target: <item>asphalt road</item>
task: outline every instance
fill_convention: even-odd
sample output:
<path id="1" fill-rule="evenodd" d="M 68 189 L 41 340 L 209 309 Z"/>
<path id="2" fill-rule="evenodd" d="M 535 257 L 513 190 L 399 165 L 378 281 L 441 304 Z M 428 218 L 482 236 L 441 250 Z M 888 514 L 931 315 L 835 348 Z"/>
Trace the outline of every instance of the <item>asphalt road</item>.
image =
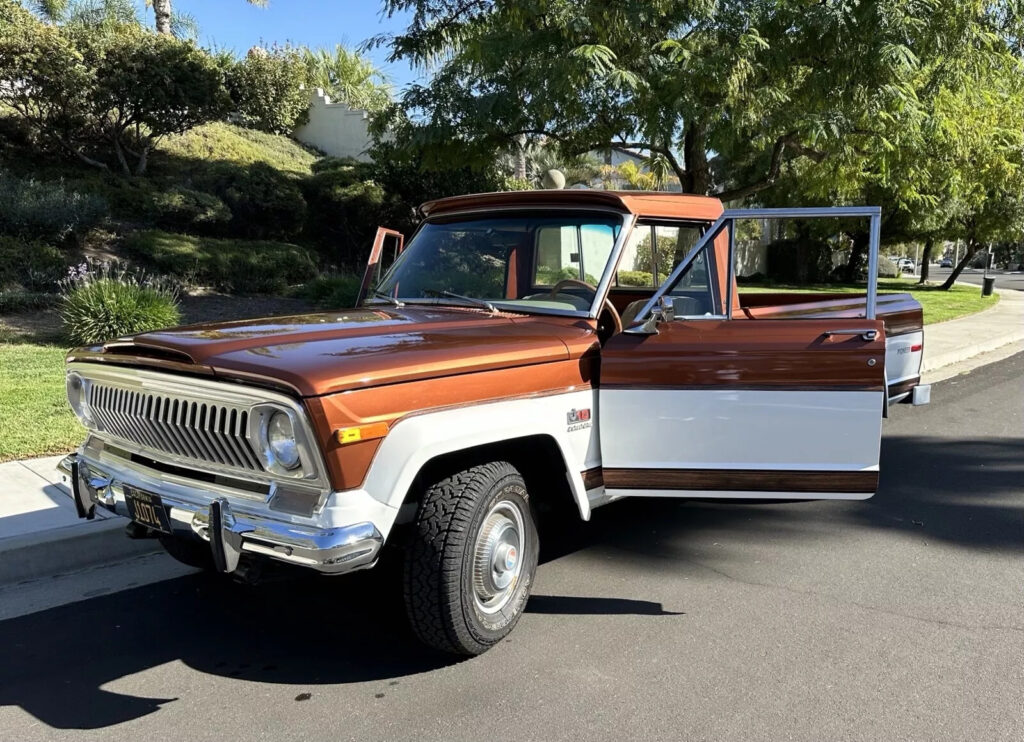
<path id="1" fill-rule="evenodd" d="M 995 289 L 1003 289 L 1024 290 L 1024 272 L 1016 271 L 1000 271 L 992 270 L 988 275 L 995 277 Z M 965 269 L 957 280 L 981 286 L 985 271 L 981 269 Z M 944 281 L 951 273 L 953 269 L 941 268 L 933 264 L 929 269 L 929 282 L 937 282 Z M 909 278 L 910 274 L 904 274 Z M 916 275 L 920 275 L 919 271 Z"/>
<path id="2" fill-rule="evenodd" d="M 142 585 L 156 566 L 143 562 L 113 573 L 123 584 L 86 591 L 85 599 L 0 622 L 0 739 L 24 741 L 76 737 L 101 739 L 440 740 L 1013 740 L 1024 740 L 1024 366 L 1023 354 L 935 386 L 929 408 L 897 407 L 884 429 L 881 490 L 871 501 L 782 504 L 724 504 L 672 501 L 633 501 L 603 508 L 591 523 L 549 539 L 528 613 L 509 639 L 482 657 L 456 663 L 422 649 L 408 636 L 399 607 L 374 574 L 245 588 L 194 574 Z M 11 616 L 28 597 L 58 589 L 44 582 L 0 594 Z"/>

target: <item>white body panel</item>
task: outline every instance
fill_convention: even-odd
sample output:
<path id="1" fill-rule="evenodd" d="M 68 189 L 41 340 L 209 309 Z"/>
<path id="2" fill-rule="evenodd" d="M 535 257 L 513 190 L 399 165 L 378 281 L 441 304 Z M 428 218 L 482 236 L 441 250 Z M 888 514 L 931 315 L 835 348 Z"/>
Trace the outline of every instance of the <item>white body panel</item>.
<path id="1" fill-rule="evenodd" d="M 374 524 L 386 538 L 416 474 L 427 462 L 438 456 L 495 442 L 536 435 L 550 435 L 559 447 L 568 469 L 570 484 L 582 517 L 589 520 L 590 506 L 581 476 L 581 471 L 600 465 L 595 390 L 586 389 L 558 394 L 466 406 L 411 416 L 398 422 L 383 440 L 361 490 L 333 493 L 327 504 L 327 511 L 332 514 L 331 522 L 353 522 L 353 513 L 344 512 L 348 502 L 359 502 L 364 509 L 368 498 L 376 503 Z M 574 409 L 591 409 L 591 420 L 586 424 L 568 425 L 567 414 Z M 336 521 L 333 516 L 336 511 L 339 517 Z"/>
<path id="2" fill-rule="evenodd" d="M 603 466 L 609 468 L 826 470 L 831 471 L 861 471 L 878 469 L 883 392 L 738 390 L 723 388 L 704 390 L 600 390 L 600 402 Z"/>
<path id="3" fill-rule="evenodd" d="M 920 376 L 923 357 L 923 350 L 912 351 L 913 346 L 921 348 L 923 344 L 923 331 L 916 331 L 887 338 L 885 364 L 886 379 L 888 384 L 896 384 Z"/>

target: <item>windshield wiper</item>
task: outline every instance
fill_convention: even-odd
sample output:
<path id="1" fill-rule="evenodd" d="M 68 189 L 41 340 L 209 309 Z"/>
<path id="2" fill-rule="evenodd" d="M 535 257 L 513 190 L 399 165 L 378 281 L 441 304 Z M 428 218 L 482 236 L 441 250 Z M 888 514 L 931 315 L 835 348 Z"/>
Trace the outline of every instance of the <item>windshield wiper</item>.
<path id="1" fill-rule="evenodd" d="M 403 307 L 404 303 L 393 296 L 373 289 L 370 293 L 372 297 L 386 301 L 396 307 Z"/>
<path id="2" fill-rule="evenodd" d="M 424 293 L 428 293 L 443 297 L 452 298 L 462 300 L 487 309 L 490 313 L 494 314 L 498 311 L 493 304 L 485 300 L 480 299 L 457 294 L 449 291 L 432 289 L 423 289 Z"/>

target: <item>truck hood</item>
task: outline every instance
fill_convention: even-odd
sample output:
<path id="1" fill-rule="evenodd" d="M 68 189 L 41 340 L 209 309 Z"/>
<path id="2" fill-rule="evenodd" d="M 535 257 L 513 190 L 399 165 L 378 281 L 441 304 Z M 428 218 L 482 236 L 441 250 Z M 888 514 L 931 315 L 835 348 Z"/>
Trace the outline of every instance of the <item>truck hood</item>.
<path id="1" fill-rule="evenodd" d="M 569 346 L 576 348 L 595 337 L 590 323 L 580 319 L 497 314 L 445 307 L 406 306 L 401 308 L 365 309 L 196 325 L 145 333 L 72 354 L 71 359 L 147 363 L 290 388 L 304 397 L 393 383 L 569 359 Z"/>

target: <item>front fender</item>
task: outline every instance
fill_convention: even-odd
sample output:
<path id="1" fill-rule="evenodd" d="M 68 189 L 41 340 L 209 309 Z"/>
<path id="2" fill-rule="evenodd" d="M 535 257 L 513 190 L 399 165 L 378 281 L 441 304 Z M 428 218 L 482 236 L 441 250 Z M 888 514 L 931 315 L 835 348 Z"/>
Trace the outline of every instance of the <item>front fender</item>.
<path id="1" fill-rule="evenodd" d="M 439 456 L 498 442 L 537 435 L 548 435 L 556 442 L 565 463 L 570 485 L 582 518 L 590 519 L 590 507 L 581 474 L 583 470 L 600 465 L 598 429 L 595 413 L 587 423 L 569 424 L 569 411 L 585 409 L 596 412 L 596 391 L 587 389 L 558 394 L 470 405 L 409 416 L 395 424 L 381 444 L 368 472 L 362 489 L 383 504 L 397 510 L 405 499 L 418 472 L 430 461 Z"/>

